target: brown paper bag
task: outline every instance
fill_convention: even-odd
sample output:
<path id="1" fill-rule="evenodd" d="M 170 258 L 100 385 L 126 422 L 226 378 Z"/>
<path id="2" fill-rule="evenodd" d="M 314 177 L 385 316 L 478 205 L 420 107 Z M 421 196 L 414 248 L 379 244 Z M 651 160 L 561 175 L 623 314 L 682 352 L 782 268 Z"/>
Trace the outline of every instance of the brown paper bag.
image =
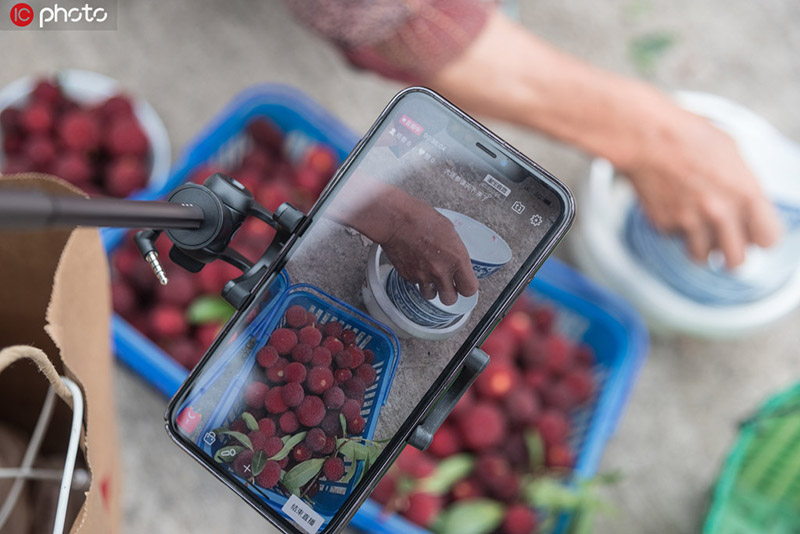
<path id="1" fill-rule="evenodd" d="M 84 429 L 81 449 L 85 463 L 91 474 L 91 486 L 83 496 L 83 501 L 69 531 L 74 534 L 111 534 L 119 532 L 120 509 L 119 504 L 120 474 L 112 382 L 112 362 L 110 342 L 110 293 L 107 261 L 97 229 L 51 229 L 39 231 L 0 231 L 0 349 L 14 345 L 26 345 L 41 349 L 52 364 L 55 372 L 69 377 L 81 387 L 85 400 Z M 50 382 L 31 362 L 19 360 L 0 372 L 0 426 L 17 435 L 30 436 Z M 72 415 L 66 403 L 58 402 L 40 454 L 63 459 Z M 33 187 L 50 192 L 79 195 L 80 191 L 60 180 L 42 175 L 17 175 L 0 178 L 0 196 L 6 188 Z M 15 456 L 11 444 L 5 456 Z M 6 441 L 0 441 L 0 450 L 6 447 Z M 0 503 L 5 499 L 0 486 Z M 25 530 L 6 531 L 23 534 Z"/>

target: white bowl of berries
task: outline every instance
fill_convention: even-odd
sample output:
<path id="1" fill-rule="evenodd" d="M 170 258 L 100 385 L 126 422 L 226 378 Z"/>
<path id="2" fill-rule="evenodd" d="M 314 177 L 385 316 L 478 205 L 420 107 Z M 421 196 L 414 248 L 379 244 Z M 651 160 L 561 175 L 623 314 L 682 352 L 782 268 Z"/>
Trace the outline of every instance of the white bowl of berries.
<path id="1" fill-rule="evenodd" d="M 90 194 L 126 197 L 145 187 L 158 187 L 164 184 L 168 176 L 171 159 L 169 139 L 163 123 L 151 105 L 142 98 L 127 96 L 118 82 L 101 74 L 80 70 L 65 70 L 50 78 L 31 76 L 17 79 L 0 90 L 0 172 L 7 174 L 22 172 L 42 172 L 63 178 Z"/>

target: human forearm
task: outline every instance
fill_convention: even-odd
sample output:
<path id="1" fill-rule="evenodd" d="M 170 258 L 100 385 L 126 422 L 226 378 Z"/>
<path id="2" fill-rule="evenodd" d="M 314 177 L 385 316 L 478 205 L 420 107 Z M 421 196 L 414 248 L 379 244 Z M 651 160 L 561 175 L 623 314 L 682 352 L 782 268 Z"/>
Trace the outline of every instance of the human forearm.
<path id="1" fill-rule="evenodd" d="M 490 18 L 483 32 L 461 56 L 427 82 L 430 86 L 470 111 L 530 127 L 562 141 L 571 143 L 590 153 L 606 157 L 621 167 L 628 167 L 636 156 L 631 149 L 636 143 L 626 141 L 647 133 L 639 125 L 648 123 L 648 133 L 668 99 L 644 83 L 603 71 L 556 49 L 496 11 Z"/>

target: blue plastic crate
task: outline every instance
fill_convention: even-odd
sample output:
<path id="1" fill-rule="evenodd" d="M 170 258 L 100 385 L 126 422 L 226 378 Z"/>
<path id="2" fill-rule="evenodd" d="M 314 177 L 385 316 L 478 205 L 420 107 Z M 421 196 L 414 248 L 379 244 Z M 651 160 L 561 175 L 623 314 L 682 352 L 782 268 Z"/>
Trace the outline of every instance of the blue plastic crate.
<path id="1" fill-rule="evenodd" d="M 553 305 L 557 311 L 556 328 L 572 340 L 586 343 L 594 349 L 596 356 L 595 372 L 599 390 L 593 404 L 574 413 L 571 443 L 577 452 L 575 475 L 580 478 L 591 477 L 596 471 L 606 443 L 615 430 L 632 386 L 648 351 L 649 340 L 646 328 L 641 318 L 626 302 L 594 284 L 570 267 L 551 257 L 540 269 L 527 291 L 539 301 Z M 379 503 L 368 500 L 354 517 L 352 525 L 371 534 L 427 534 L 430 532 L 395 514 L 386 514 Z M 566 523 L 562 520 L 560 532 Z"/>
<path id="2" fill-rule="evenodd" d="M 285 132 L 298 131 L 332 148 L 339 159 L 343 160 L 359 139 L 356 135 L 318 104 L 294 88 L 277 84 L 265 84 L 252 87 L 237 95 L 188 145 L 173 168 L 169 177 L 161 187 L 145 189 L 132 198 L 147 200 L 160 199 L 189 179 L 196 168 L 209 163 L 234 166 L 246 153 L 249 141 L 244 133 L 247 123 L 256 118 L 268 118 Z M 165 395 L 172 396 L 189 373 L 151 341 L 141 334 L 119 315 L 114 314 L 112 321 L 112 338 L 117 356 Z M 113 252 L 121 243 L 126 231 L 122 229 L 106 229 L 101 236 L 108 252 Z"/>
<path id="3" fill-rule="evenodd" d="M 319 325 L 335 320 L 356 333 L 355 344 L 361 348 L 373 350 L 375 358 L 376 381 L 366 390 L 361 414 L 367 422 L 362 437 L 369 440 L 374 436 L 381 408 L 386 402 L 399 360 L 399 342 L 393 332 L 383 325 L 349 305 L 309 284 L 297 284 L 289 287 L 274 304 L 263 308 L 259 315 L 229 347 L 214 365 L 223 368 L 252 338 L 257 339 L 244 365 L 222 395 L 223 400 L 208 419 L 196 442 L 212 458 L 220 447 L 230 444 L 224 439 L 209 445 L 201 438 L 217 427 L 229 426 L 245 408 L 239 393 L 251 379 L 252 372 L 256 365 L 256 354 L 266 344 L 273 330 L 285 326 L 285 311 L 297 303 L 316 315 Z M 357 470 L 349 483 L 325 482 L 315 497 L 315 510 L 324 516 L 331 518 L 350 494 L 363 466 L 358 464 Z M 280 508 L 289 497 L 284 492 L 261 489 L 264 498 Z M 209 369 L 210 376 L 198 385 L 198 396 L 215 382 L 214 369 Z M 178 411 L 193 403 L 193 397 L 186 400 Z"/>

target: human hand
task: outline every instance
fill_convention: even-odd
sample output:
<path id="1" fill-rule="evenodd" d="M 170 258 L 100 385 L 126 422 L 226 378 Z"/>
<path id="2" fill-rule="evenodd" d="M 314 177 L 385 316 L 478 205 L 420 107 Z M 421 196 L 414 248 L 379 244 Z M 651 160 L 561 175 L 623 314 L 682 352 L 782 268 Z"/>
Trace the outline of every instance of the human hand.
<path id="1" fill-rule="evenodd" d="M 408 195 L 399 207 L 403 214 L 390 237 L 381 243 L 383 250 L 402 278 L 410 282 L 419 284 L 420 292 L 424 298 L 430 300 L 438 294 L 442 304 L 451 305 L 457 301 L 458 295 L 471 296 L 478 290 L 479 284 L 465 246 L 450 220 L 439 213 L 426 203 Z"/>
<path id="2" fill-rule="evenodd" d="M 681 109 L 666 100 L 656 115 L 659 119 L 638 128 L 640 134 L 631 152 L 636 155 L 630 163 L 621 168 L 631 180 L 646 213 L 660 231 L 681 233 L 685 236 L 690 254 L 696 261 L 705 261 L 710 251 L 720 248 L 730 269 L 744 262 L 746 246 L 751 242 L 763 247 L 773 245 L 781 234 L 781 225 L 774 208 L 764 194 L 757 180 L 742 158 L 733 139 L 705 119 Z"/>

